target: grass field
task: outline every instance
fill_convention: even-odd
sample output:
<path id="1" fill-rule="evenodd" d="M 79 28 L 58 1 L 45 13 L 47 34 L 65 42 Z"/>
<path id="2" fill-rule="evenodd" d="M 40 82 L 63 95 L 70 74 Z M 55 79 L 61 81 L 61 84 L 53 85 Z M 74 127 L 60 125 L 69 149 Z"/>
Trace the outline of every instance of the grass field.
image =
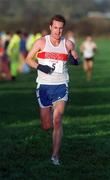
<path id="1" fill-rule="evenodd" d="M 40 127 L 38 106 L 36 102 L 35 91 L 36 84 L 35 83 L 36 73 L 35 71 L 27 75 L 19 75 L 19 76 L 16 82 L 0 82 L 0 180 L 110 180 L 110 39 L 97 39 L 98 51 L 95 60 L 93 78 L 91 82 L 86 82 L 85 76 L 81 65 L 77 67 L 69 67 L 70 76 L 69 91 L 69 100 L 65 112 L 63 120 L 64 133 L 62 145 L 61 156 L 62 163 L 60 167 L 53 166 L 50 161 L 51 151 L 51 131 L 47 132 L 43 132 Z"/>

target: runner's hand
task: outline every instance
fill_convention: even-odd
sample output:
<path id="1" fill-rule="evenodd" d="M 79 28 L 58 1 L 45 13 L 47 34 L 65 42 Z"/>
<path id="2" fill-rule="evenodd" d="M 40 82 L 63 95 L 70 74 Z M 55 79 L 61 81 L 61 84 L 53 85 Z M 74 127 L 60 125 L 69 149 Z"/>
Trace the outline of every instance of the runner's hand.
<path id="1" fill-rule="evenodd" d="M 70 64 L 74 65 L 78 65 L 79 63 L 79 62 L 78 58 L 74 58 L 70 53 L 69 55 L 69 60 Z"/>
<path id="2" fill-rule="evenodd" d="M 39 64 L 37 68 L 39 70 L 47 74 L 51 74 L 54 70 L 55 69 L 47 65 L 43 65 Z"/>

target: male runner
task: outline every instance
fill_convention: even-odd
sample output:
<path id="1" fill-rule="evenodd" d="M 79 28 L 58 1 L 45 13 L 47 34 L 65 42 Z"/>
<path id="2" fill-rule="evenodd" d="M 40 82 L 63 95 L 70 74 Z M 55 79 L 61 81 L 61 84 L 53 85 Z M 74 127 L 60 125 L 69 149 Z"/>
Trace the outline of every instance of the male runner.
<path id="1" fill-rule="evenodd" d="M 61 15 L 56 15 L 51 19 L 49 29 L 50 27 L 50 34 L 43 37 L 42 37 L 36 41 L 32 49 L 29 53 L 26 59 L 27 64 L 34 68 L 38 70 L 37 85 L 37 90 L 36 92 L 40 108 L 40 113 L 41 121 L 43 129 L 47 130 L 48 129 L 52 126 L 52 118 L 53 120 L 53 147 L 51 160 L 54 165 L 58 165 L 60 164 L 59 159 L 59 153 L 61 145 L 62 133 L 62 118 L 64 111 L 66 102 L 68 98 L 68 83 L 69 79 L 67 65 L 68 58 L 68 54 L 71 53 L 74 58 L 76 59 L 79 57 L 74 49 L 74 44 L 70 40 L 66 40 L 62 35 L 65 24 L 65 18 Z M 39 61 L 32 60 L 36 57 Z"/>

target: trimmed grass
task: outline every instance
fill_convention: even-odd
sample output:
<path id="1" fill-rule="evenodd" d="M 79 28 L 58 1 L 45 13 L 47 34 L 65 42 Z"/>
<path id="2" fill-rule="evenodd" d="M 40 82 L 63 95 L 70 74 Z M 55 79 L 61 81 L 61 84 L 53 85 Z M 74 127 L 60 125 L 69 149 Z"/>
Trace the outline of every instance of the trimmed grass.
<path id="1" fill-rule="evenodd" d="M 51 131 L 43 132 L 40 126 L 39 113 L 38 106 L 36 102 L 35 92 L 36 84 L 35 85 L 36 72 L 34 71 L 27 75 L 20 74 L 16 82 L 0 82 L 0 180 L 57 180 L 105 180 L 110 179 L 110 94 L 110 71 L 109 48 L 110 46 L 109 39 L 97 39 L 98 51 L 95 58 L 93 78 L 90 83 L 86 82 L 84 73 L 81 65 L 77 67 L 73 67 L 69 66 L 70 77 L 69 90 L 69 98 L 63 119 L 64 135 L 62 144 L 61 155 L 62 165 L 59 167 L 52 166 L 50 161 L 52 140 Z"/>

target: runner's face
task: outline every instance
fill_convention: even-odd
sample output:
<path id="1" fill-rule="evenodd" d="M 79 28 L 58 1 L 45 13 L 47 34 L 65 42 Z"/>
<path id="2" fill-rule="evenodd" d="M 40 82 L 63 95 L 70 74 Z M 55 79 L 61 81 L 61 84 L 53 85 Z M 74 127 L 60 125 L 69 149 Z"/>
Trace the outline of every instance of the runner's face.
<path id="1" fill-rule="evenodd" d="M 59 40 L 61 38 L 64 27 L 64 26 L 63 22 L 61 22 L 54 20 L 52 25 L 50 27 L 51 32 L 51 36 L 55 39 Z"/>

